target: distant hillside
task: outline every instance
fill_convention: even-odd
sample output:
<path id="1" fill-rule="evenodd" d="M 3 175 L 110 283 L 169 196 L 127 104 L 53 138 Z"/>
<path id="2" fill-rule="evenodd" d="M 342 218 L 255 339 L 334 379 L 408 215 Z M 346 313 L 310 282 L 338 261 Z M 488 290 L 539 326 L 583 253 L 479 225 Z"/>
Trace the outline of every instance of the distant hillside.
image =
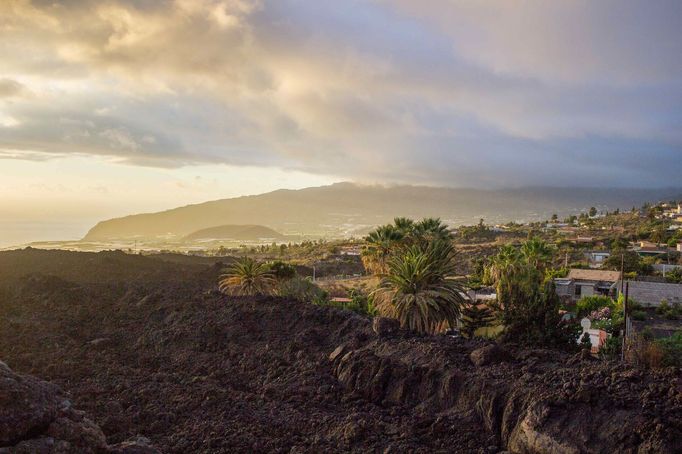
<path id="1" fill-rule="evenodd" d="M 95 241 L 128 238 L 155 238 L 166 236 L 180 238 L 213 226 L 243 224 L 266 225 L 284 234 L 315 234 L 333 236 L 345 236 L 360 232 L 370 226 L 389 221 L 396 216 L 438 216 L 451 225 L 474 224 L 482 217 L 489 223 L 546 219 L 554 212 L 562 216 L 596 206 L 599 210 L 628 209 L 650 201 L 682 199 L 682 188 L 673 189 L 545 188 L 540 187 L 500 190 L 486 190 L 415 186 L 366 186 L 349 183 L 339 183 L 334 185 L 294 190 L 279 190 L 265 194 L 212 201 L 156 213 L 134 215 L 101 222 L 89 231 L 84 240 Z"/>
<path id="2" fill-rule="evenodd" d="M 283 239 L 284 235 L 268 227 L 260 225 L 223 225 L 199 230 L 184 237 L 182 241 L 187 241 L 208 240 L 212 239 L 221 240 L 248 240 L 271 239 Z"/>

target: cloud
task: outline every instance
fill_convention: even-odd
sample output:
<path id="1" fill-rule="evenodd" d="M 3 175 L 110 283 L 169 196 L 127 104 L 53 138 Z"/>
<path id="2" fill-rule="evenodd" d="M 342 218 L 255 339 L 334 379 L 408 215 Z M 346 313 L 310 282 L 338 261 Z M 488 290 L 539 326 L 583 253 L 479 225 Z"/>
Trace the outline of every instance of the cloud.
<path id="1" fill-rule="evenodd" d="M 331 2 L 283 0 L 49 1 L 9 0 L 0 7 L 0 55 L 7 77 L 0 80 L 0 117 L 12 120 L 12 127 L 0 129 L 0 149 L 25 152 L 27 156 L 78 154 L 102 155 L 139 165 L 173 167 L 196 163 L 271 166 L 360 180 L 486 186 L 536 184 L 671 185 L 682 171 L 682 13 L 680 2 L 609 1 L 505 2 L 375 0 Z"/>
<path id="2" fill-rule="evenodd" d="M 25 92 L 25 87 L 17 81 L 10 79 L 4 78 L 0 78 L 0 98 L 9 98 L 21 95 Z"/>

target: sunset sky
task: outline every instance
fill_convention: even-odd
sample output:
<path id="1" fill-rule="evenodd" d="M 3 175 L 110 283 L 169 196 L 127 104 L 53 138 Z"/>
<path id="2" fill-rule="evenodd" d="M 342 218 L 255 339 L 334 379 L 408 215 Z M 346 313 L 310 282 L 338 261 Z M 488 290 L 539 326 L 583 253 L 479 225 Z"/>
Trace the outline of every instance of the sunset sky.
<path id="1" fill-rule="evenodd" d="M 295 188 L 347 181 L 486 187 L 537 185 L 629 186 L 646 187 L 682 185 L 682 5 L 681 1 L 577 0 L 555 1 L 321 0 L 1 0 L 0 5 L 0 222 L 60 221 L 74 233 L 93 220 L 284 187 Z"/>

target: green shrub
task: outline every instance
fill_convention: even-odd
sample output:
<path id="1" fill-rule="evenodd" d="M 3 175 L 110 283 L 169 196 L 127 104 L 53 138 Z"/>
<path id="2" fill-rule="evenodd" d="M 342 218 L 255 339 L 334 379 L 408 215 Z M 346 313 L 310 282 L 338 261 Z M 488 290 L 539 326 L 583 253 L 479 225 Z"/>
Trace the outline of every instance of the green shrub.
<path id="1" fill-rule="evenodd" d="M 282 282 L 279 287 L 279 295 L 285 297 L 295 299 L 304 302 L 314 302 L 318 300 L 323 300 L 328 298 L 327 293 L 309 279 L 297 276 Z"/>
<path id="2" fill-rule="evenodd" d="M 641 335 L 642 339 L 646 340 L 644 341 L 649 341 L 653 340 L 654 336 L 652 329 L 649 327 L 647 327 L 642 330 Z"/>
<path id="3" fill-rule="evenodd" d="M 606 319 L 602 320 L 596 320 L 592 321 L 591 328 L 594 329 L 599 329 L 605 331 L 609 333 L 613 333 L 614 332 L 613 327 L 613 319 Z"/>
<path id="4" fill-rule="evenodd" d="M 669 366 L 682 367 L 682 331 L 677 331 L 674 335 L 655 341 L 663 351 L 663 355 L 662 366 Z"/>
<path id="5" fill-rule="evenodd" d="M 351 301 L 333 301 L 327 297 L 323 298 L 317 298 L 312 301 L 314 305 L 325 306 L 335 307 L 340 309 L 352 311 L 362 315 L 371 316 L 375 316 L 378 312 L 373 303 L 373 298 L 367 296 L 355 290 L 351 290 L 349 293 L 349 297 Z"/>
<path id="6" fill-rule="evenodd" d="M 636 310 L 631 313 L 631 317 L 635 320 L 639 321 L 643 321 L 646 320 L 647 316 L 646 312 L 641 310 Z"/>
<path id="7" fill-rule="evenodd" d="M 599 351 L 599 355 L 602 359 L 606 359 L 613 360 L 620 358 L 622 346 L 622 340 L 620 337 L 610 336 L 605 342 L 602 346 Z"/>
<path id="8" fill-rule="evenodd" d="M 589 314 L 594 311 L 607 307 L 614 308 L 615 305 L 613 300 L 607 296 L 599 295 L 594 295 L 592 296 L 586 296 L 580 299 L 576 304 L 576 310 L 579 316 L 583 316 Z"/>
<path id="9" fill-rule="evenodd" d="M 672 320 L 676 320 L 682 317 L 682 306 L 678 303 L 669 304 L 666 300 L 662 300 L 660 304 L 656 309 L 656 313 L 663 316 L 667 319 Z"/>
<path id="10" fill-rule="evenodd" d="M 495 317 L 490 309 L 484 306 L 479 308 L 479 306 L 475 304 L 471 304 L 464 307 L 461 320 L 462 324 L 462 328 L 461 331 L 469 338 L 473 337 L 476 330 L 483 327 L 490 326 L 495 321 Z"/>
<path id="11" fill-rule="evenodd" d="M 296 268 L 292 265 L 286 262 L 279 260 L 270 263 L 269 266 L 270 271 L 275 278 L 281 281 L 291 279 L 297 275 Z"/>
<path id="12" fill-rule="evenodd" d="M 662 300 L 660 304 L 656 309 L 656 313 L 662 315 L 669 311 L 670 310 L 670 306 L 667 300 Z"/>

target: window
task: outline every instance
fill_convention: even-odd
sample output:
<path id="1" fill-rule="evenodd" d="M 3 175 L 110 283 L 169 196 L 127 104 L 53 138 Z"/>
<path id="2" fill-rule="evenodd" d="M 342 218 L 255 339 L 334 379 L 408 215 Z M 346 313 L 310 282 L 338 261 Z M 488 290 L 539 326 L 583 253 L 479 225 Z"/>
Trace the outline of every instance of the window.
<path id="1" fill-rule="evenodd" d="M 580 296 L 581 294 L 581 286 L 577 285 L 575 285 L 575 296 Z"/>

